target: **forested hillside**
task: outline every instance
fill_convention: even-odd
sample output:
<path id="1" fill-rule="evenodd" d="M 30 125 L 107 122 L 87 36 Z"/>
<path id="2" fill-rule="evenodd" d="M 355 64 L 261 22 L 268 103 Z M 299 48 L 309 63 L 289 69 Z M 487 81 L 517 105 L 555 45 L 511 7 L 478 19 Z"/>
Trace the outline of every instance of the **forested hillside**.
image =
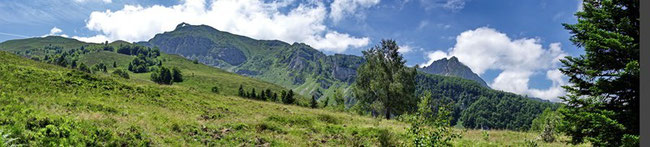
<path id="1" fill-rule="evenodd" d="M 451 77 L 421 73 L 416 76 L 417 87 L 416 94 L 422 94 L 427 91 L 432 93 L 432 101 L 436 102 L 431 108 L 436 108 L 443 105 L 450 105 L 452 109 L 452 118 L 451 123 L 454 125 L 458 124 L 467 128 L 480 129 L 500 129 L 523 130 L 528 130 L 532 121 L 547 108 L 555 109 L 560 105 L 547 102 L 543 102 L 511 93 L 490 89 L 474 81 L 456 77 Z"/>

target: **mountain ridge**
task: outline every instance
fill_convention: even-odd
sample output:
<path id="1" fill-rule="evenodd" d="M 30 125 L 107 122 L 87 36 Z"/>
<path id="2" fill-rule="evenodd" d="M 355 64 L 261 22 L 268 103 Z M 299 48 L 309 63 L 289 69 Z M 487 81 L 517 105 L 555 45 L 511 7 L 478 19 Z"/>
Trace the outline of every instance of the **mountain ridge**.
<path id="1" fill-rule="evenodd" d="M 442 75 L 449 76 L 455 76 L 475 81 L 484 86 L 489 88 L 489 87 L 486 82 L 475 73 L 467 66 L 458 60 L 457 57 L 453 56 L 452 57 L 440 59 L 435 61 L 428 65 L 421 68 L 420 67 L 421 71 L 432 74 Z"/>

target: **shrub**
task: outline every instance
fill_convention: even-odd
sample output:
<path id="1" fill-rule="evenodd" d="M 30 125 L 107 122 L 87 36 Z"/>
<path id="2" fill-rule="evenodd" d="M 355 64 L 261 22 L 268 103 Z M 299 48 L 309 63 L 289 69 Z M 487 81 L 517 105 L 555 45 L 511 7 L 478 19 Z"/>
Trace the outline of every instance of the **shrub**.
<path id="1" fill-rule="evenodd" d="M 219 88 L 217 86 L 213 86 L 211 89 L 211 90 L 213 93 L 217 93 L 218 94 L 219 92 Z"/>
<path id="2" fill-rule="evenodd" d="M 113 74 L 126 79 L 130 79 L 130 77 L 128 73 L 128 72 L 125 71 L 121 69 L 117 69 L 111 73 L 113 73 Z"/>

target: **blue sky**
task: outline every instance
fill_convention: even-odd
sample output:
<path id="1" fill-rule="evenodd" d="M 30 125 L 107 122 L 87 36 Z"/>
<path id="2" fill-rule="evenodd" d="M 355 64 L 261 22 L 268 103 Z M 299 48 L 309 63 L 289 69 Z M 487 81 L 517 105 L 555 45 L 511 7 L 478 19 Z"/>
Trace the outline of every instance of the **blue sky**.
<path id="1" fill-rule="evenodd" d="M 157 1 L 135 0 L 43 0 L 35 1 L 13 0 L 2 0 L 0 7 L 0 41 L 48 35 L 59 35 L 95 42 L 109 40 L 145 41 L 157 33 L 172 30 L 179 22 L 187 22 L 191 24 L 207 24 L 218 29 L 248 36 L 259 39 L 276 39 L 288 42 L 304 42 L 328 54 L 339 53 L 361 55 L 361 50 L 366 49 L 376 44 L 382 39 L 395 39 L 402 48 L 408 65 L 425 64 L 437 59 L 452 56 L 456 56 L 481 76 L 492 88 L 553 100 L 564 93 L 559 86 L 566 84 L 566 78 L 557 73 L 558 58 L 566 55 L 575 56 L 583 53 L 569 41 L 570 34 L 562 27 L 561 23 L 575 23 L 576 19 L 573 15 L 579 8 L 579 0 L 499 0 L 495 1 L 479 0 L 382 0 L 271 1 L 243 0 L 238 1 L 222 0 L 161 0 Z"/>

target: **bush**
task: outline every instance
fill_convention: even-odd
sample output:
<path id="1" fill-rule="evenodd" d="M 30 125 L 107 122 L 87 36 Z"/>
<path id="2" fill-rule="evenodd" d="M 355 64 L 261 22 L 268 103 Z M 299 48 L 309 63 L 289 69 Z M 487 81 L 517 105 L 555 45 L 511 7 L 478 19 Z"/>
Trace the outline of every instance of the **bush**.
<path id="1" fill-rule="evenodd" d="M 111 73 L 113 73 L 113 74 L 126 79 L 130 79 L 130 77 L 128 73 L 128 72 L 125 71 L 121 69 L 117 69 Z"/>
<path id="2" fill-rule="evenodd" d="M 213 86 L 211 89 L 211 90 L 213 93 L 217 93 L 218 94 L 219 92 L 219 88 L 217 86 Z"/>
<path id="3" fill-rule="evenodd" d="M 169 69 L 165 67 L 161 67 L 160 69 L 155 71 L 155 72 L 151 74 L 151 80 L 159 84 L 164 84 L 171 85 L 173 81 L 172 80 L 172 75 Z"/>
<path id="4" fill-rule="evenodd" d="M 175 67 L 172 70 L 172 76 L 173 82 L 183 82 L 183 77 L 181 72 L 179 68 Z"/>

